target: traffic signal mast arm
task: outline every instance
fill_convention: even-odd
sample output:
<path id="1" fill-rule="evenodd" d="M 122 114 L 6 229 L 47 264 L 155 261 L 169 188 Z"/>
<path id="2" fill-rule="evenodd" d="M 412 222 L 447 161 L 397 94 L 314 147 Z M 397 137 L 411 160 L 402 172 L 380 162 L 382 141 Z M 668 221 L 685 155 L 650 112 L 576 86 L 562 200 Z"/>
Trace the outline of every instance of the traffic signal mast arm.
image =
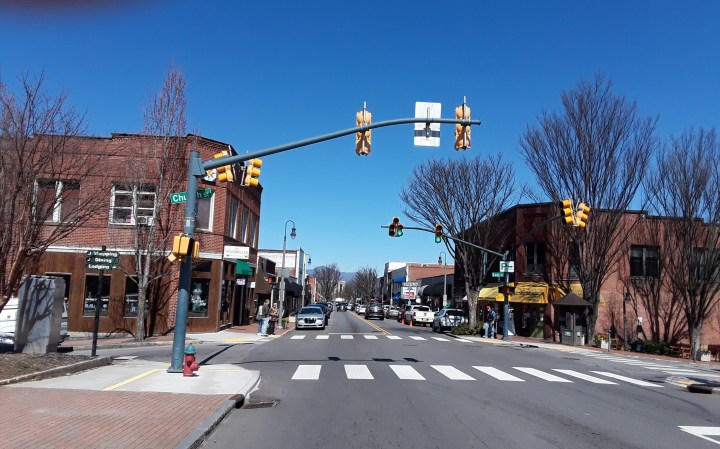
<path id="1" fill-rule="evenodd" d="M 228 156 L 214 159 L 204 162 L 200 159 L 194 162 L 190 160 L 190 174 L 194 176 L 201 177 L 205 176 L 207 170 L 231 164 L 239 163 L 245 161 L 255 158 L 259 158 L 333 139 L 377 128 L 403 124 L 418 123 L 444 123 L 466 125 L 480 125 L 482 121 L 478 120 L 448 119 L 427 117 L 423 118 L 414 117 L 414 118 L 395 119 L 381 122 L 371 123 L 366 125 L 319 136 L 257 151 L 240 155 Z"/>

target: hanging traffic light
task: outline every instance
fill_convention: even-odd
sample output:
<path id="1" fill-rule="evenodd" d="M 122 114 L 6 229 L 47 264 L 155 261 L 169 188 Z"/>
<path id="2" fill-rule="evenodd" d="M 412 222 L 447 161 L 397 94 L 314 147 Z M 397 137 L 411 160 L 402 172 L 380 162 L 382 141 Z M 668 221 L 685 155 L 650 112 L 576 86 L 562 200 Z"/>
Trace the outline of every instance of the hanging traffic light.
<path id="1" fill-rule="evenodd" d="M 252 186 L 254 187 L 259 185 L 260 168 L 262 165 L 262 160 L 258 158 L 248 160 L 245 170 L 245 174 L 244 179 L 242 185 L 247 186 Z"/>
<path id="2" fill-rule="evenodd" d="M 399 223 L 398 222 L 396 229 L 396 237 L 402 237 L 403 235 L 403 225 Z"/>
<path id="3" fill-rule="evenodd" d="M 471 132 L 470 125 L 456 124 L 456 129 L 454 134 L 455 138 L 455 150 L 463 149 L 467 149 L 471 147 Z M 455 108 L 455 118 L 459 120 L 470 120 L 471 116 L 470 114 L 471 110 L 464 101 L 462 105 Z"/>
<path id="4" fill-rule="evenodd" d="M 216 178 L 218 182 L 233 182 L 235 179 L 235 175 L 234 168 L 232 164 L 223 166 L 217 168 L 217 178 Z M 227 150 L 223 150 L 223 151 L 214 155 L 214 158 L 219 158 L 229 156 L 229 152 Z"/>
<path id="5" fill-rule="evenodd" d="M 575 216 L 575 222 L 576 226 L 583 228 L 587 226 L 588 215 L 590 211 L 590 207 L 584 203 L 580 203 L 577 208 Z"/>
<path id="6" fill-rule="evenodd" d="M 368 155 L 371 151 L 371 130 L 361 131 L 356 133 L 356 155 Z M 364 104 L 363 109 L 356 114 L 356 126 L 359 127 L 369 125 L 371 122 L 372 114 L 366 110 L 365 103 Z"/>
<path id="7" fill-rule="evenodd" d="M 562 209 L 562 214 L 563 220 L 565 224 L 570 224 L 575 225 L 573 212 L 572 199 L 567 199 L 561 200 L 560 205 Z"/>
<path id="8" fill-rule="evenodd" d="M 403 226 L 400 222 L 399 218 L 397 217 L 393 217 L 392 221 L 389 226 L 388 229 L 388 235 L 391 237 L 401 237 L 403 234 Z"/>
<path id="9" fill-rule="evenodd" d="M 436 243 L 440 243 L 442 242 L 443 230 L 443 226 L 440 224 L 436 224 L 435 229 L 435 241 Z"/>

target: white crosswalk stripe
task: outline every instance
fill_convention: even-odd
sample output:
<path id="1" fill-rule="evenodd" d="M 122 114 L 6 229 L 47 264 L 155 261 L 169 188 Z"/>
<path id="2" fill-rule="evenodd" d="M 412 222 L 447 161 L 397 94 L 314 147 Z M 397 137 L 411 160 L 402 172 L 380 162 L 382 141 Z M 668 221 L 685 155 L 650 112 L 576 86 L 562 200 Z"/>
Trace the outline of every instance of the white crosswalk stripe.
<path id="1" fill-rule="evenodd" d="M 552 374 L 541 371 L 533 368 L 523 367 L 514 367 L 514 369 L 518 370 L 539 378 L 552 382 L 559 382 L 572 383 L 572 381 L 556 376 Z"/>
<path id="2" fill-rule="evenodd" d="M 321 340 L 325 340 L 329 339 L 329 335 L 319 335 L 315 337 L 317 338 L 315 339 Z"/>
<path id="3" fill-rule="evenodd" d="M 662 388 L 662 385 L 660 385 L 623 376 L 612 373 L 600 371 L 592 371 L 593 373 L 619 380 L 636 385 L 650 387 L 657 387 Z"/>
<path id="4" fill-rule="evenodd" d="M 402 338 L 403 337 L 391 335 L 387 337 L 388 339 L 395 340 L 401 340 Z"/>
<path id="5" fill-rule="evenodd" d="M 524 380 L 512 375 L 493 367 L 481 366 L 472 366 L 476 369 L 499 380 L 503 381 L 524 382 Z"/>
<path id="6" fill-rule="evenodd" d="M 431 367 L 447 377 L 452 380 L 475 380 L 474 378 L 451 366 L 445 365 L 431 365 Z"/>
<path id="7" fill-rule="evenodd" d="M 364 335 L 364 338 L 368 340 L 377 340 L 378 338 L 377 336 L 373 335 Z"/>
<path id="8" fill-rule="evenodd" d="M 423 376 L 412 367 L 408 365 L 390 365 L 390 367 L 395 373 L 399 379 L 406 380 L 426 380 Z"/>
<path id="9" fill-rule="evenodd" d="M 471 343 L 471 341 L 469 340 L 464 339 L 460 338 L 456 338 L 458 339 L 455 339 L 455 341 L 465 343 Z"/>
<path id="10" fill-rule="evenodd" d="M 374 379 L 367 366 L 365 365 L 345 365 L 345 370 L 347 378 L 351 380 L 370 380 Z"/>
<path id="11" fill-rule="evenodd" d="M 354 339 L 354 336 L 352 335 L 341 335 L 341 339 Z"/>
<path id="12" fill-rule="evenodd" d="M 304 339 L 305 337 L 305 335 L 295 335 L 290 338 L 292 339 Z"/>
<path id="13" fill-rule="evenodd" d="M 419 341 L 425 341 L 426 339 L 422 337 L 416 336 L 410 336 L 411 339 Z"/>
<path id="14" fill-rule="evenodd" d="M 320 373 L 322 365 L 299 365 L 295 373 L 292 377 L 293 380 L 318 380 Z"/>
<path id="15" fill-rule="evenodd" d="M 600 384 L 617 385 L 617 383 L 613 382 L 593 376 L 581 373 L 576 371 L 563 369 L 553 369 L 553 370 L 563 374 L 585 380 L 594 383 Z"/>
<path id="16" fill-rule="evenodd" d="M 435 340 L 440 341 L 446 342 L 449 341 L 448 339 L 440 337 L 430 337 Z"/>

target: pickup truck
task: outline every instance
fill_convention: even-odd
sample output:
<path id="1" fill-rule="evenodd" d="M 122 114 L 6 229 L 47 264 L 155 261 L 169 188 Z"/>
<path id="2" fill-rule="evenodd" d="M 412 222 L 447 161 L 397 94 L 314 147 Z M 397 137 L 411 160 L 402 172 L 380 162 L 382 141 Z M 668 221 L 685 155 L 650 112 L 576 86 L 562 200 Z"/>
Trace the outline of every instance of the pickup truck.
<path id="1" fill-rule="evenodd" d="M 413 305 L 405 313 L 405 322 L 409 324 L 415 325 L 419 323 L 423 324 L 424 327 L 432 323 L 434 318 L 434 314 L 428 306 L 417 306 Z"/>

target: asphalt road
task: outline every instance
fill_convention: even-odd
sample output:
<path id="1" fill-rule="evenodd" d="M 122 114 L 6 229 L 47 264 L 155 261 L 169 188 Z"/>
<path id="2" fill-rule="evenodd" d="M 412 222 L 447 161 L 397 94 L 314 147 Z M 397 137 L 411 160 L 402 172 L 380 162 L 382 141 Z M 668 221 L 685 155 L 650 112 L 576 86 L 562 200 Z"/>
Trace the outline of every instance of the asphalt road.
<path id="1" fill-rule="evenodd" d="M 599 354 L 584 350 L 564 351 L 469 341 L 432 333 L 429 327 L 410 327 L 391 320 L 367 322 L 352 312 L 334 312 L 326 331 L 295 331 L 263 344 L 199 345 L 199 359 L 208 363 L 232 363 L 262 373 L 259 389 L 251 394 L 243 408 L 231 412 L 203 444 L 202 448 L 487 448 L 687 448 L 718 447 L 720 443 L 720 396 L 691 394 L 685 389 L 668 381 L 677 375 L 688 374 L 697 369 L 686 364 L 635 361 L 623 356 Z M 165 347 L 129 350 L 142 358 L 149 358 Z"/>

